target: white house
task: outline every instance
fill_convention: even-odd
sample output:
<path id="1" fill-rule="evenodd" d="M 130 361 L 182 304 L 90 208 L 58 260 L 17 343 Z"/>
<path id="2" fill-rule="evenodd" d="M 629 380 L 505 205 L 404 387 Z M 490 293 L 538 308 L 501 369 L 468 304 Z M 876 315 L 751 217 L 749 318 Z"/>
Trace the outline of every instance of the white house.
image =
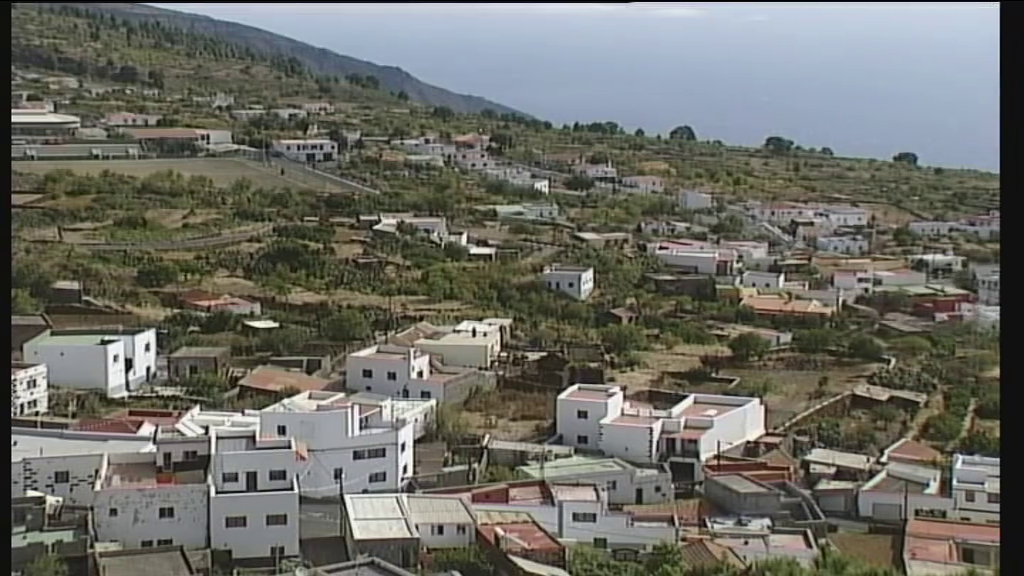
<path id="1" fill-rule="evenodd" d="M 211 455 L 208 478 L 209 490 L 209 546 L 215 550 L 230 550 L 234 559 L 293 557 L 299 555 L 299 482 L 306 470 L 315 465 L 309 452 L 294 438 L 263 438 L 256 429 L 225 429 L 211 430 L 210 439 Z"/>
<path id="2" fill-rule="evenodd" d="M 927 282 L 925 273 L 906 269 L 899 270 L 848 271 L 844 270 L 836 271 L 832 278 L 832 287 L 857 295 L 864 294 L 870 294 L 881 287 L 890 287 L 923 285 Z"/>
<path id="3" fill-rule="evenodd" d="M 156 375 L 156 329 L 84 330 L 56 330 L 47 335 L 26 342 L 23 347 L 23 358 L 28 362 L 41 362 L 47 364 L 50 383 L 60 386 L 104 391 L 108 397 L 121 397 L 141 384 L 151 381 Z"/>
<path id="4" fill-rule="evenodd" d="M 105 124 L 112 127 L 156 127 L 164 116 L 157 114 L 138 114 L 126 112 L 120 113 L 109 114 L 103 119 Z"/>
<path id="5" fill-rule="evenodd" d="M 431 217 L 417 216 L 410 214 L 382 214 L 370 217 L 371 221 L 376 221 L 372 228 L 373 232 L 389 234 L 397 234 L 400 225 L 408 226 L 428 236 L 431 240 L 442 244 L 446 243 L 449 237 L 449 230 L 446 217 Z"/>
<path id="6" fill-rule="evenodd" d="M 946 236 L 958 230 L 960 225 L 956 222 L 946 221 L 917 221 L 908 223 L 908 230 L 913 233 L 919 236 L 930 237 Z"/>
<path id="7" fill-rule="evenodd" d="M 209 498 L 205 469 L 200 468 L 180 471 L 160 467 L 156 453 L 139 454 L 104 454 L 93 489 L 93 521 L 97 542 L 119 542 L 126 548 L 161 546 L 183 546 L 187 548 L 203 548 L 208 544 Z"/>
<path id="8" fill-rule="evenodd" d="M 858 516 L 884 522 L 899 522 L 918 515 L 935 513 L 948 514 L 954 507 L 954 500 L 942 492 L 941 470 L 902 463 L 891 463 L 860 487 L 857 497 Z"/>
<path id="9" fill-rule="evenodd" d="M 702 462 L 719 451 L 763 435 L 765 430 L 765 407 L 759 398 L 694 394 L 678 395 L 671 406 L 661 402 L 659 406 L 645 401 L 627 399 L 619 386 L 575 384 L 559 394 L 556 403 L 556 430 L 563 444 L 602 452 L 606 455 L 640 463 L 653 463 L 668 460 L 676 480 L 700 480 Z"/>
<path id="10" fill-rule="evenodd" d="M 826 219 L 833 227 L 846 226 L 853 226 L 858 227 L 867 226 L 870 220 L 870 213 L 866 210 L 859 207 L 835 205 L 824 207 L 817 212 L 816 216 Z"/>
<path id="11" fill-rule="evenodd" d="M 816 213 L 815 209 L 809 206 L 792 202 L 775 202 L 777 203 L 760 204 L 754 203 L 749 212 L 753 217 L 759 221 L 785 225 L 794 220 L 803 219 L 809 219 L 814 217 Z"/>
<path id="12" fill-rule="evenodd" d="M 664 193 L 665 187 L 663 179 L 657 176 L 628 176 L 621 179 L 622 186 L 630 190 L 644 194 L 657 193 Z"/>
<path id="13" fill-rule="evenodd" d="M 694 190 L 683 190 L 678 195 L 678 203 L 682 209 L 695 211 L 700 210 L 706 210 L 713 209 L 715 205 L 714 198 L 711 194 L 701 192 Z"/>
<path id="14" fill-rule="evenodd" d="M 999 523 L 1000 513 L 1000 458 L 995 458 L 957 454 L 953 458 L 951 477 L 951 488 L 955 506 L 955 515 L 958 520 L 979 523 Z"/>
<path id="15" fill-rule="evenodd" d="M 560 482 L 582 481 L 605 487 L 608 503 L 616 505 L 639 504 L 652 504 L 674 500 L 674 493 L 671 474 L 666 466 L 660 465 L 644 467 L 636 466 L 618 458 L 606 458 L 582 456 L 571 456 L 541 463 L 534 463 L 518 467 L 519 472 L 529 478 Z"/>
<path id="16" fill-rule="evenodd" d="M 400 400 L 365 394 L 349 396 L 344 393 L 324 392 L 304 392 L 260 411 L 260 437 L 293 438 L 302 444 L 315 464 L 306 467 L 299 480 L 300 491 L 305 495 L 315 496 L 336 495 L 341 487 L 345 493 L 395 491 L 404 489 L 413 474 L 413 446 L 418 430 L 421 434 L 425 423 L 433 414 L 435 402 Z"/>
<path id="17" fill-rule="evenodd" d="M 393 397 L 430 399 L 443 399 L 443 383 L 431 382 L 432 368 L 430 355 L 422 350 L 412 346 L 375 345 L 349 354 L 345 363 L 346 377 L 346 385 L 349 389 L 365 391 Z"/>
<path id="18" fill-rule="evenodd" d="M 865 237 L 857 235 L 851 236 L 820 236 L 815 239 L 816 248 L 823 251 L 855 256 L 860 256 L 866 254 L 870 251 L 870 242 Z"/>
<path id="19" fill-rule="evenodd" d="M 414 341 L 415 347 L 431 354 L 439 356 L 445 365 L 485 369 L 489 369 L 501 352 L 503 336 L 507 331 L 508 323 L 489 322 L 485 320 L 480 322 L 474 321 L 464 321 L 446 333 L 434 334 Z"/>
<path id="20" fill-rule="evenodd" d="M 748 288 L 777 289 L 782 289 L 785 285 L 785 274 L 781 272 L 776 273 L 770 272 L 755 272 L 749 271 L 743 273 L 740 278 L 740 285 Z"/>
<path id="21" fill-rule="evenodd" d="M 571 168 L 575 174 L 596 180 L 601 180 L 616 179 L 618 175 L 617 169 L 612 166 L 611 162 L 604 164 L 585 164 L 575 165 Z"/>
<path id="22" fill-rule="evenodd" d="M 967 233 L 976 235 L 983 240 L 990 240 L 994 237 L 998 237 L 1000 230 L 1000 212 L 997 210 L 991 210 L 986 214 L 967 218 L 960 223 L 960 230 Z"/>
<path id="23" fill-rule="evenodd" d="M 290 140 L 273 140 L 272 145 L 273 152 L 291 160 L 304 163 L 311 163 L 330 162 L 336 160 L 338 156 L 338 144 L 330 139 L 292 139 Z"/>
<path id="24" fill-rule="evenodd" d="M 1000 306 L 1000 273 L 997 268 L 996 270 L 977 278 L 978 296 L 978 303 L 985 306 Z"/>
<path id="25" fill-rule="evenodd" d="M 493 210 L 497 215 L 499 219 L 551 220 L 558 219 L 561 215 L 561 210 L 556 204 L 550 203 L 528 203 L 524 204 L 502 205 L 492 205 L 479 207 L 482 210 Z"/>
<path id="26" fill-rule="evenodd" d="M 494 163 L 485 148 L 473 148 L 458 149 L 450 157 L 451 162 L 455 165 L 461 168 L 473 170 L 484 170 L 493 167 Z"/>
<path id="27" fill-rule="evenodd" d="M 48 373 L 46 364 L 37 364 L 12 362 L 11 369 L 11 402 L 12 418 L 21 416 L 45 414 L 48 409 Z"/>
<path id="28" fill-rule="evenodd" d="M 560 291 L 580 301 L 587 300 L 593 292 L 595 287 L 595 280 L 594 269 L 591 267 L 571 266 L 559 264 L 553 264 L 544 268 L 541 279 L 549 289 Z"/>

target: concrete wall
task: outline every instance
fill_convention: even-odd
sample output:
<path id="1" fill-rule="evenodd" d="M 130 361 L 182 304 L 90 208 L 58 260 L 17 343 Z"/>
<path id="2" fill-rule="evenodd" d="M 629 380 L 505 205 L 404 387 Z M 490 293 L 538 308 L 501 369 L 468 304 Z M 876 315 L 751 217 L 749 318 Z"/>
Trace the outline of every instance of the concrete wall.
<path id="1" fill-rule="evenodd" d="M 562 444 L 591 449 L 598 449 L 600 445 L 601 421 L 609 415 L 621 413 L 623 398 L 621 393 L 604 401 L 578 400 L 561 396 L 556 400 L 556 431 L 562 437 Z M 585 444 L 578 442 L 578 436 L 586 436 L 589 441 Z M 580 418 L 579 411 L 586 411 L 586 418 Z"/>
<path id="2" fill-rule="evenodd" d="M 233 558 L 263 558 L 271 556 L 271 546 L 284 546 L 286 557 L 299 555 L 299 495 L 292 482 L 290 487 L 286 490 L 271 492 L 226 494 L 214 491 L 210 499 L 209 525 L 210 529 L 210 547 L 215 550 L 230 550 Z M 246 516 L 246 528 L 226 528 L 226 517 Z M 286 525 L 267 526 L 268 514 L 287 515 Z"/>
<path id="3" fill-rule="evenodd" d="M 875 518 L 875 505 L 890 506 L 897 506 L 901 510 L 900 519 L 914 516 L 916 510 L 945 510 L 950 518 L 956 517 L 952 512 L 954 504 L 952 499 L 940 495 L 920 494 L 905 494 L 901 492 L 876 491 L 871 490 L 861 490 L 857 497 L 857 507 L 858 515 L 863 518 L 871 518 L 877 521 L 894 520 L 890 518 Z"/>
<path id="4" fill-rule="evenodd" d="M 125 392 L 126 378 L 124 361 L 126 352 L 123 342 L 115 341 L 105 345 L 94 344 L 84 345 L 59 344 L 47 338 L 42 338 L 25 343 L 23 358 L 27 362 L 48 364 L 49 380 L 53 385 L 72 388 L 98 390 L 110 397 L 122 396 Z"/>
<path id="5" fill-rule="evenodd" d="M 361 540 L 354 543 L 354 550 L 357 554 L 375 557 L 402 568 L 415 568 L 419 561 L 419 555 L 420 543 L 418 539 L 394 539 L 390 540 Z"/>
<path id="6" fill-rule="evenodd" d="M 720 477 L 705 477 L 703 485 L 703 491 L 705 496 L 721 508 L 733 514 L 746 515 L 771 515 L 779 510 L 782 498 L 782 494 L 770 489 L 762 492 L 745 492 L 735 491 L 720 481 Z"/>
<path id="7" fill-rule="evenodd" d="M 12 496 L 23 496 L 27 489 L 65 498 L 66 503 L 87 506 L 93 504 L 93 486 L 103 458 L 102 454 L 84 454 L 82 455 L 30 458 L 18 463 L 12 463 Z M 56 472 L 68 472 L 69 483 L 55 483 Z M 16 485 L 19 479 L 22 480 L 20 490 Z M 21 476 L 16 474 L 20 464 Z"/>
<path id="8" fill-rule="evenodd" d="M 97 491 L 94 498 L 94 523 L 97 541 L 119 541 L 127 548 L 141 547 L 141 542 L 149 540 L 156 544 L 157 540 L 172 539 L 172 544 L 193 548 L 205 548 L 208 544 L 208 490 L 206 484 L 183 484 L 179 485 L 161 485 L 155 488 L 112 488 Z M 161 507 L 173 507 L 174 518 L 160 518 L 159 511 Z M 116 516 L 112 515 L 112 509 L 117 509 Z"/>
<path id="9" fill-rule="evenodd" d="M 741 398 L 722 398 L 716 397 L 716 402 L 746 402 L 745 404 L 724 414 L 717 415 L 713 420 L 713 425 L 700 439 L 700 453 L 703 461 L 716 454 L 720 443 L 723 450 L 740 442 L 753 440 L 765 434 L 765 406 L 759 399 L 752 400 Z"/>
<path id="10" fill-rule="evenodd" d="M 628 461 L 644 463 L 654 463 L 658 460 L 657 441 L 661 434 L 662 420 L 655 420 L 652 425 L 646 426 L 610 423 L 602 423 L 600 427 L 600 442 L 598 447 L 605 455 L 624 459 Z"/>
<path id="11" fill-rule="evenodd" d="M 423 546 L 431 549 L 444 548 L 464 548 L 472 546 L 475 541 L 476 532 L 474 524 L 436 524 L 424 523 L 415 525 L 418 532 Z M 444 533 L 438 533 L 439 529 Z"/>

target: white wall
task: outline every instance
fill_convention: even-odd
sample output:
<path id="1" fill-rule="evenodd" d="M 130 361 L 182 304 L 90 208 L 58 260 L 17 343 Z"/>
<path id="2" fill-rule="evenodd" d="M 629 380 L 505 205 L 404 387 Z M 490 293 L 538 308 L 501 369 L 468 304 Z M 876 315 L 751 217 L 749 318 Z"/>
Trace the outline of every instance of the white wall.
<path id="1" fill-rule="evenodd" d="M 409 398 L 420 398 L 420 392 L 424 390 L 432 392 L 432 398 L 441 398 L 434 394 L 439 388 L 424 381 L 431 375 L 430 358 L 428 354 L 422 354 L 410 359 L 406 358 L 400 359 L 376 358 L 355 353 L 347 355 L 346 364 L 346 387 L 352 390 L 364 391 L 401 398 L 403 389 L 409 389 Z M 395 380 L 389 379 L 389 373 L 393 373 Z M 364 375 L 365 370 L 370 371 L 368 376 Z"/>
<path id="2" fill-rule="evenodd" d="M 121 340 L 124 344 L 125 357 L 133 360 L 133 367 L 127 374 L 132 389 L 147 380 L 147 373 L 150 378 L 155 377 L 157 371 L 156 362 L 157 352 L 156 329 L 150 329 L 134 334 L 113 334 L 108 337 Z"/>
<path id="3" fill-rule="evenodd" d="M 563 445 L 582 447 L 592 449 L 600 449 L 601 431 L 600 421 L 610 414 L 617 414 L 621 413 L 623 399 L 621 393 L 604 401 L 581 400 L 559 397 L 556 402 L 556 432 L 562 436 Z M 580 444 L 577 437 L 582 435 L 587 436 L 588 444 Z M 579 418 L 578 411 L 586 411 L 586 418 Z"/>
<path id="4" fill-rule="evenodd" d="M 493 338 L 488 338 L 486 335 L 475 342 L 467 342 L 463 341 L 457 342 L 441 340 L 421 339 L 415 343 L 417 347 L 429 353 L 441 356 L 444 365 L 449 366 L 468 367 L 486 369 L 490 368 L 492 360 L 496 356 L 497 340 Z"/>
<path id="5" fill-rule="evenodd" d="M 414 524 L 420 536 L 420 540 L 423 546 L 431 549 L 446 548 L 463 548 L 472 546 L 475 541 L 476 526 L 471 523 L 467 524 L 442 524 L 443 535 L 436 533 L 440 525 L 427 523 Z M 460 525 L 462 529 L 461 535 L 459 531 Z"/>
<path id="6" fill-rule="evenodd" d="M 699 447 L 702 460 L 706 460 L 717 453 L 719 442 L 721 442 L 721 449 L 724 450 L 742 441 L 751 441 L 765 434 L 765 409 L 763 403 L 759 400 L 755 400 L 728 412 L 714 417 L 712 427 L 700 437 Z M 702 420 L 697 417 L 688 417 L 688 420 Z M 749 400 L 736 398 L 735 400 Z M 699 398 L 694 400 L 700 402 Z"/>
<path id="7" fill-rule="evenodd" d="M 657 461 L 657 439 L 661 436 L 662 420 L 656 420 L 649 426 L 618 424 L 606 422 L 601 424 L 600 441 L 600 449 L 606 456 L 617 457 L 629 461 L 644 463 L 653 463 Z"/>
<path id="8" fill-rule="evenodd" d="M 745 272 L 741 277 L 741 285 L 745 287 L 752 288 L 782 289 L 785 283 L 785 275 L 781 273 L 777 274 L 764 272 Z"/>
<path id="9" fill-rule="evenodd" d="M 103 454 L 83 454 L 81 455 L 32 458 L 21 461 L 21 489 L 18 496 L 23 496 L 25 490 L 33 490 L 64 498 L 66 503 L 85 506 L 93 504 L 93 487 L 103 459 Z M 70 480 L 66 483 L 55 483 L 56 472 L 67 472 Z M 17 469 L 17 464 L 12 464 L 12 473 Z M 12 497 L 15 489 L 15 483 L 12 481 Z M 12 480 L 17 479 L 18 475 L 13 475 Z"/>
<path id="10" fill-rule="evenodd" d="M 953 509 L 953 500 L 940 495 L 907 493 L 867 490 L 860 490 L 857 496 L 857 507 L 859 516 L 865 518 L 873 517 L 874 504 L 893 505 L 903 507 L 905 503 L 908 510 L 903 510 L 903 515 L 913 517 L 916 510 L 944 510 L 948 512 Z"/>
<path id="11" fill-rule="evenodd" d="M 208 532 L 208 490 L 205 483 L 198 484 L 162 485 L 156 488 L 113 488 L 96 491 L 93 503 L 93 520 L 98 541 L 117 541 L 123 543 L 125 548 L 139 548 L 143 540 L 152 540 L 154 544 L 160 539 L 172 539 L 172 544 L 192 548 L 202 548 L 207 546 Z M 161 519 L 158 512 L 161 507 L 174 507 L 174 518 Z M 111 516 L 111 508 L 117 508 L 117 516 Z"/>
<path id="12" fill-rule="evenodd" d="M 11 400 L 12 404 L 12 417 L 35 414 L 45 414 L 48 409 L 48 372 L 46 364 L 39 364 L 25 368 L 12 369 Z"/>
<path id="13" fill-rule="evenodd" d="M 298 460 L 295 452 L 289 449 L 275 449 L 273 450 L 257 450 L 233 452 L 224 452 L 218 451 L 211 465 L 211 472 L 214 483 L 219 492 L 240 492 L 246 490 L 246 472 L 256 471 L 257 475 L 257 491 L 289 489 L 295 476 L 300 472 L 304 463 Z M 270 470 L 286 470 L 285 480 L 270 480 Z M 238 479 L 234 482 L 224 482 L 224 473 L 238 473 Z"/>
<path id="14" fill-rule="evenodd" d="M 696 252 L 665 251 L 661 252 L 656 252 L 655 256 L 667 266 L 673 268 L 684 268 L 693 271 L 698 274 L 715 275 L 717 271 L 718 253 L 713 251 L 707 252 Z"/>
<path id="15" fill-rule="evenodd" d="M 856 256 L 863 255 L 869 251 L 869 244 L 867 240 L 861 237 L 835 236 L 826 236 L 816 238 L 816 246 L 818 250 Z"/>
<path id="16" fill-rule="evenodd" d="M 125 392 L 124 342 L 112 341 L 105 345 L 95 344 L 75 344 L 59 343 L 49 338 L 40 338 L 24 343 L 23 356 L 26 362 L 47 364 L 49 381 L 55 386 L 83 389 L 94 389 L 102 391 L 110 397 L 124 396 Z"/>
<path id="17" fill-rule="evenodd" d="M 578 300 L 586 300 L 593 293 L 595 282 L 594 273 L 592 269 L 585 271 L 547 271 L 542 274 L 542 279 L 549 289 L 557 290 L 569 295 Z"/>
<path id="18" fill-rule="evenodd" d="M 1000 275 L 997 273 L 978 279 L 978 298 L 979 304 L 990 306 L 1000 306 Z"/>
<path id="19" fill-rule="evenodd" d="M 299 554 L 299 493 L 292 489 L 287 491 L 254 493 L 225 494 L 214 491 L 210 499 L 209 521 L 210 537 L 210 547 L 216 550 L 231 550 L 234 558 L 259 558 L 270 557 L 272 546 L 285 546 L 285 556 L 295 556 Z M 267 514 L 287 514 L 287 524 L 282 526 L 266 526 Z M 227 528 L 225 517 L 246 516 L 246 528 Z"/>
<path id="20" fill-rule="evenodd" d="M 691 190 L 687 190 L 680 193 L 679 198 L 679 203 L 682 208 L 688 210 L 702 210 L 714 208 L 714 198 L 709 194 L 703 193 Z"/>

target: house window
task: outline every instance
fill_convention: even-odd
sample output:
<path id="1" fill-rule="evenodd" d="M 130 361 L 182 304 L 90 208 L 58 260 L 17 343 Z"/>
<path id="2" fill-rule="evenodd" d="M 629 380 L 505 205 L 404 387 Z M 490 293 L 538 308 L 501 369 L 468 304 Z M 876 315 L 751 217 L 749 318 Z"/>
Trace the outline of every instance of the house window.
<path id="1" fill-rule="evenodd" d="M 173 539 L 159 539 L 156 543 L 157 546 L 172 546 L 173 544 Z"/>
<path id="2" fill-rule="evenodd" d="M 572 512 L 572 521 L 579 523 L 597 523 L 597 513 Z"/>
<path id="3" fill-rule="evenodd" d="M 975 550 L 965 547 L 961 549 L 961 558 L 964 563 L 969 564 L 976 564 L 975 555 Z"/>
<path id="4" fill-rule="evenodd" d="M 1000 494 L 994 493 L 991 493 L 987 494 L 987 502 L 991 504 L 999 504 L 1000 502 Z"/>
<path id="5" fill-rule="evenodd" d="M 613 491 L 617 489 L 617 481 L 613 480 L 612 480 L 607 483 L 607 489 Z"/>
<path id="6" fill-rule="evenodd" d="M 158 511 L 158 517 L 161 519 L 174 519 L 175 515 L 174 507 L 160 507 Z"/>
<path id="7" fill-rule="evenodd" d="M 286 470 L 269 470 L 269 481 L 285 481 L 287 477 Z"/>
<path id="8" fill-rule="evenodd" d="M 120 355 L 118 354 L 114 354 L 112 360 L 114 364 L 115 364 L 119 363 L 120 359 Z"/>
<path id="9" fill-rule="evenodd" d="M 408 464 L 403 464 L 402 471 L 402 476 L 404 477 L 408 475 Z"/>
<path id="10" fill-rule="evenodd" d="M 424 371 L 422 370 L 418 370 L 416 374 L 416 378 L 419 379 L 423 379 L 424 375 Z"/>
<path id="11" fill-rule="evenodd" d="M 406 388 L 404 388 L 401 394 L 402 398 L 409 398 L 409 390 Z"/>
<path id="12" fill-rule="evenodd" d="M 236 472 L 223 472 L 222 475 L 222 483 L 234 483 L 239 481 L 239 474 Z"/>
<path id="13" fill-rule="evenodd" d="M 444 525 L 432 525 L 431 529 L 432 535 L 441 536 L 445 535 L 444 534 Z"/>
<path id="14" fill-rule="evenodd" d="M 593 540 L 593 544 L 595 548 L 602 549 L 607 549 L 608 543 L 606 538 L 601 538 L 595 537 Z"/>
<path id="15" fill-rule="evenodd" d="M 386 373 L 386 379 L 389 381 L 396 381 L 397 379 L 397 373 L 392 371 L 390 371 Z"/>
<path id="16" fill-rule="evenodd" d="M 334 468 L 333 473 L 333 480 L 336 482 L 342 482 L 344 477 L 344 469 L 340 467 L 338 468 Z"/>
<path id="17" fill-rule="evenodd" d="M 369 479 L 369 483 L 381 483 L 386 482 L 387 478 L 386 472 L 377 472 L 370 474 Z"/>
<path id="18" fill-rule="evenodd" d="M 288 518 L 287 514 L 268 514 L 265 518 L 265 522 L 266 526 L 283 526 L 287 525 Z"/>
<path id="19" fill-rule="evenodd" d="M 421 399 L 431 399 L 431 392 L 427 391 L 421 391 Z"/>
<path id="20" fill-rule="evenodd" d="M 247 516 L 229 516 L 225 518 L 225 528 L 246 528 L 247 524 Z"/>
<path id="21" fill-rule="evenodd" d="M 140 542 L 140 546 L 143 548 L 149 548 L 153 547 L 153 540 L 144 540 Z"/>
<path id="22" fill-rule="evenodd" d="M 275 558 L 279 558 L 285 555 L 285 546 L 270 546 L 271 557 Z"/>
<path id="23" fill-rule="evenodd" d="M 114 507 L 108 509 L 108 516 L 112 518 L 114 518 L 118 517 L 118 509 Z"/>
<path id="24" fill-rule="evenodd" d="M 368 379 L 373 378 L 373 373 L 372 369 L 363 369 L 362 372 L 362 376 L 364 379 Z"/>
<path id="25" fill-rule="evenodd" d="M 568 288 L 574 288 L 574 283 L 572 282 L 568 282 L 567 284 Z"/>
<path id="26" fill-rule="evenodd" d="M 400 445 L 400 453 L 404 454 L 405 451 L 407 446 L 405 442 L 402 442 Z"/>
<path id="27" fill-rule="evenodd" d="M 655 486 L 654 488 L 654 492 L 660 494 L 662 491 L 662 487 L 660 486 Z"/>
<path id="28" fill-rule="evenodd" d="M 144 346 L 144 352 L 148 353 L 151 352 L 151 344 L 150 342 L 146 342 Z"/>
<path id="29" fill-rule="evenodd" d="M 578 435 L 577 438 L 577 443 L 585 445 L 589 443 L 589 439 L 587 435 Z"/>
<path id="30" fill-rule="evenodd" d="M 578 410 L 577 413 L 577 418 L 585 420 L 588 419 L 589 415 L 587 410 Z"/>
<path id="31" fill-rule="evenodd" d="M 974 491 L 966 491 L 965 496 L 965 501 L 968 502 L 975 502 L 976 496 Z"/>
<path id="32" fill-rule="evenodd" d="M 457 525 L 456 527 L 456 531 L 457 535 L 466 535 L 467 533 L 467 527 L 464 525 Z"/>
<path id="33" fill-rule="evenodd" d="M 282 437 L 286 437 L 287 435 L 287 426 L 283 425 L 279 425 L 276 427 L 277 435 L 277 436 Z"/>
<path id="34" fill-rule="evenodd" d="M 54 474 L 54 484 L 65 484 L 69 483 L 69 475 L 70 477 L 69 471 L 56 471 Z"/>
<path id="35" fill-rule="evenodd" d="M 183 451 L 183 458 L 186 462 L 190 461 L 194 461 L 198 460 L 198 451 L 193 450 Z"/>

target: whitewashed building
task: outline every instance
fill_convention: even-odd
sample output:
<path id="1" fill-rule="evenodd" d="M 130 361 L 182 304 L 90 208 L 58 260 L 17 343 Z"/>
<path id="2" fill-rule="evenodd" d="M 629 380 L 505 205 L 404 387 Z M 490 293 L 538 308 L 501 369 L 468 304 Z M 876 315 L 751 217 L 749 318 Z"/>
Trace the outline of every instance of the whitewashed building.
<path id="1" fill-rule="evenodd" d="M 714 198 L 711 194 L 701 192 L 694 190 L 683 190 L 678 195 L 679 206 L 683 209 L 692 211 L 713 209 L 715 205 Z"/>
<path id="2" fill-rule="evenodd" d="M 159 114 L 140 114 L 124 112 L 109 114 L 104 118 L 103 123 L 112 127 L 157 127 L 163 116 Z"/>
<path id="3" fill-rule="evenodd" d="M 857 496 L 857 508 L 859 516 L 881 522 L 898 522 L 924 514 L 949 514 L 954 506 L 954 501 L 943 490 L 940 470 L 932 468 L 902 463 L 891 463 L 860 487 Z"/>
<path id="4" fill-rule="evenodd" d="M 999 523 L 1000 513 L 1000 459 L 996 458 L 955 454 L 951 469 L 951 488 L 955 506 L 955 515 L 958 520 L 979 523 Z"/>
<path id="5" fill-rule="evenodd" d="M 695 394 L 682 394 L 673 399 L 673 404 L 661 403 L 657 406 L 647 401 L 627 400 L 622 389 L 617 386 L 575 384 L 559 394 L 556 403 L 556 430 L 563 444 L 582 449 L 598 450 L 606 455 L 640 463 L 654 463 L 668 460 L 675 480 L 698 481 L 702 478 L 701 463 L 719 451 L 757 438 L 765 433 L 765 408 L 760 398 Z"/>
<path id="6" fill-rule="evenodd" d="M 36 364 L 12 362 L 11 371 L 11 403 L 12 417 L 45 414 L 48 409 L 48 373 L 46 364 Z"/>
<path id="7" fill-rule="evenodd" d="M 595 276 L 593 267 L 572 266 L 557 264 L 553 264 L 544 268 L 541 279 L 549 289 L 560 291 L 579 301 L 587 300 L 593 292 L 595 287 Z"/>
<path id="8" fill-rule="evenodd" d="M 56 330 L 27 342 L 23 346 L 23 359 L 27 362 L 47 364 L 49 381 L 53 385 L 84 389 L 94 389 L 102 391 L 109 397 L 122 397 L 141 384 L 151 381 L 156 375 L 156 329 L 84 330 Z"/>
<path id="9" fill-rule="evenodd" d="M 985 306 L 1000 306 L 1000 273 L 998 269 L 983 276 L 978 277 L 977 281 L 978 299 L 978 303 Z"/>
<path id="10" fill-rule="evenodd" d="M 959 230 L 959 223 L 950 221 L 916 221 L 908 223 L 908 230 L 916 235 L 926 237 L 937 237 L 946 236 Z"/>
<path id="11" fill-rule="evenodd" d="M 841 270 L 834 273 L 832 279 L 832 287 L 857 295 L 870 294 L 881 288 L 887 287 L 914 286 L 926 284 L 926 273 L 920 272 L 908 269 L 900 270 L 848 271 Z"/>
<path id="12" fill-rule="evenodd" d="M 627 191 L 631 191 L 643 194 L 648 194 L 655 193 L 659 194 L 665 192 L 665 185 L 663 179 L 657 176 L 629 176 L 621 178 L 621 184 Z"/>
<path id="13" fill-rule="evenodd" d="M 414 342 L 415 347 L 439 357 L 444 365 L 485 369 L 489 369 L 498 358 L 502 348 L 502 341 L 512 320 L 493 319 L 481 321 L 464 321 L 451 329 L 442 333 L 429 335 Z"/>
<path id="14" fill-rule="evenodd" d="M 860 227 L 867 226 L 871 217 L 871 213 L 864 209 L 852 206 L 832 205 L 834 206 L 827 206 L 817 211 L 816 216 L 827 220 L 832 227 Z"/>
<path id="15" fill-rule="evenodd" d="M 776 273 L 770 272 L 760 272 L 746 271 L 740 277 L 740 285 L 749 288 L 757 288 L 773 290 L 778 290 L 784 288 L 786 282 L 784 273 L 780 272 Z"/>
<path id="16" fill-rule="evenodd" d="M 273 152 L 296 162 L 309 163 L 331 162 L 338 158 L 338 143 L 328 139 L 293 139 L 289 140 L 276 140 L 271 143 Z"/>
<path id="17" fill-rule="evenodd" d="M 820 236 L 815 239 L 815 245 L 817 249 L 822 251 L 854 256 L 861 256 L 867 254 L 870 250 L 870 243 L 868 239 L 859 235 L 852 235 L 850 236 Z"/>
<path id="18" fill-rule="evenodd" d="M 575 174 L 595 180 L 613 180 L 618 178 L 618 172 L 616 168 L 612 166 L 611 162 L 604 164 L 581 164 L 572 166 L 572 170 Z"/>

